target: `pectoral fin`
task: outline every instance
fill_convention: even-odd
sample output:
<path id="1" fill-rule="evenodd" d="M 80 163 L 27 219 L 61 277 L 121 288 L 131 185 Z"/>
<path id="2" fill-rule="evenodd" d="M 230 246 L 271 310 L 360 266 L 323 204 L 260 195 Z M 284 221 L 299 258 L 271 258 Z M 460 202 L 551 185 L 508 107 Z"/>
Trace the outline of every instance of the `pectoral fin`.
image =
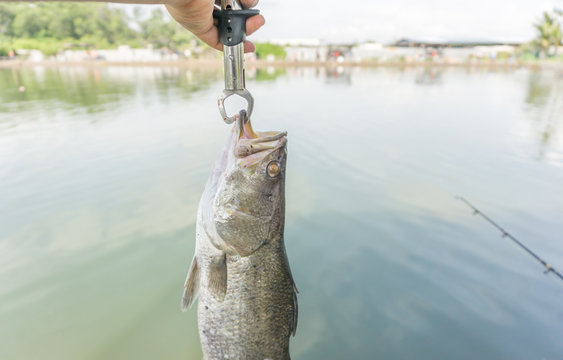
<path id="1" fill-rule="evenodd" d="M 208 287 L 212 295 L 219 301 L 223 301 L 227 290 L 227 273 L 226 254 L 223 253 L 222 255 L 214 256 L 211 260 L 209 271 Z"/>
<path id="2" fill-rule="evenodd" d="M 198 291 L 199 285 L 199 270 L 197 262 L 197 258 L 194 256 L 188 273 L 184 287 L 184 292 L 183 294 L 181 307 L 183 312 L 187 311 L 187 310 L 193 303 Z"/>

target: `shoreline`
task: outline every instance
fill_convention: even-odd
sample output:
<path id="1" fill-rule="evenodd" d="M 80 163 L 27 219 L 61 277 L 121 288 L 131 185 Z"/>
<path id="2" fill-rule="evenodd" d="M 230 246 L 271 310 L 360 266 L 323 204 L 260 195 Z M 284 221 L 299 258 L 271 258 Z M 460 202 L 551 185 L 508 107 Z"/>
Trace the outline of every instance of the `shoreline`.
<path id="1" fill-rule="evenodd" d="M 517 68 L 540 69 L 550 69 L 563 70 L 563 62 L 500 62 L 496 61 L 454 62 L 403 62 L 399 61 L 385 62 L 368 61 L 340 62 L 333 61 L 319 62 L 267 61 L 256 60 L 250 61 L 246 60 L 246 66 L 250 68 L 298 68 L 303 67 L 324 68 L 347 67 L 362 67 L 366 68 L 387 67 L 441 67 L 474 68 L 517 69 Z M 223 68 L 223 60 L 210 60 L 157 61 L 153 62 L 135 61 L 131 62 L 119 61 L 102 61 L 98 60 L 86 61 L 66 62 L 49 60 L 41 61 L 6 60 L 0 61 L 0 68 L 48 67 L 168 67 L 207 69 L 213 70 Z"/>

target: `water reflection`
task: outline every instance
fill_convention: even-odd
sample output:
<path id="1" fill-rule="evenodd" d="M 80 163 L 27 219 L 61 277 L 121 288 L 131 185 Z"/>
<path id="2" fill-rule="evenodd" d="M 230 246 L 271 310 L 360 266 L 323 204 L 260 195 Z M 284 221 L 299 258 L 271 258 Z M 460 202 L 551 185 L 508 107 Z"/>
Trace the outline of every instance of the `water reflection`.
<path id="1" fill-rule="evenodd" d="M 45 101 L 56 100 L 67 104 L 86 108 L 89 111 L 103 111 L 103 106 L 109 102 L 119 102 L 121 98 L 131 96 L 133 92 L 133 86 L 123 79 L 115 78 L 110 76 L 102 78 L 97 68 L 87 71 L 81 68 L 64 68 L 48 69 L 35 67 L 27 69 L 12 69 L 0 71 L 0 82 L 4 85 L 0 87 L 0 96 L 2 100 L 0 107 L 1 112 L 15 112 L 27 110 L 37 101 Z"/>
<path id="2" fill-rule="evenodd" d="M 89 113 L 101 112 L 111 107 L 119 104 L 137 95 L 142 96 L 153 96 L 155 88 L 161 100 L 166 100 L 169 96 L 168 91 L 173 91 L 187 99 L 192 93 L 203 89 L 220 78 L 220 73 L 215 70 L 195 70 L 170 67 L 117 67 L 112 68 L 84 67 L 63 67 L 47 68 L 37 67 L 4 69 L 0 70 L 0 100 L 0 112 L 5 113 L 14 113 L 34 110 L 49 110 L 53 103 L 66 109 L 79 108 Z M 147 87 L 149 81 L 151 86 Z"/>
<path id="3" fill-rule="evenodd" d="M 247 70 L 246 74 L 248 79 L 253 80 L 260 82 L 267 82 L 272 81 L 278 78 L 278 77 L 286 75 L 286 68 L 270 67 L 262 68 L 258 68 L 252 67 Z"/>
<path id="4" fill-rule="evenodd" d="M 249 73 L 248 86 L 257 100 L 253 120 L 258 130 L 285 129 L 289 134 L 286 235 L 287 252 L 300 293 L 300 324 L 291 345 L 292 359 L 397 358 L 438 359 L 557 358 L 562 352 L 561 289 L 524 254 L 513 248 L 452 198 L 455 193 L 468 197 L 555 264 L 563 264 L 561 209 L 563 174 L 560 134 L 561 78 L 525 70 L 493 71 L 480 69 L 358 68 L 298 68 L 262 69 Z M 172 68 L 0 68 L 0 284 L 0 359 L 110 359 L 201 358 L 194 308 L 185 316 L 178 311 L 181 288 L 193 252 L 195 212 L 204 184 L 229 130 L 219 117 L 215 100 L 224 83 L 220 71 Z M 543 149 L 545 161 L 537 161 L 538 146 Z M 27 91 L 17 92 L 23 82 Z"/>
<path id="5" fill-rule="evenodd" d="M 563 166 L 563 157 L 560 152 L 558 155 L 551 150 L 559 148 L 561 153 L 563 150 L 563 73 L 550 71 L 548 72 L 533 72 L 529 75 L 526 102 L 529 105 L 525 108 L 530 115 L 531 125 L 539 144 L 538 159 L 547 159 L 558 160 Z"/>
<path id="6" fill-rule="evenodd" d="M 325 70 L 325 82 L 330 85 L 331 84 L 335 84 L 352 85 L 352 72 L 353 68 L 349 67 L 338 66 L 336 67 L 327 67 Z"/>
<path id="7" fill-rule="evenodd" d="M 422 85 L 437 85 L 441 84 L 443 80 L 442 76 L 444 69 L 443 67 L 427 67 L 419 69 L 415 79 L 415 83 Z"/>

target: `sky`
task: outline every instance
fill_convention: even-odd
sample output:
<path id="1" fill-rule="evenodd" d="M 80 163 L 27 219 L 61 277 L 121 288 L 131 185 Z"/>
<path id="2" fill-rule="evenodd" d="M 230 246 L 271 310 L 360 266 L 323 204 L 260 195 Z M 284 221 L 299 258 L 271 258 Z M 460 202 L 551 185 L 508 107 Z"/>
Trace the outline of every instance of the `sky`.
<path id="1" fill-rule="evenodd" d="M 300 39 L 315 38 L 330 42 L 376 41 L 385 43 L 392 42 L 404 37 L 419 39 L 462 40 L 485 40 L 511 42 L 523 42 L 531 40 L 534 36 L 533 23 L 541 16 L 542 12 L 557 7 L 563 10 L 563 0 L 382 0 L 346 1 L 324 0 L 260 0 L 257 7 L 266 18 L 266 25 L 255 34 L 249 40 L 263 41 L 275 39 Z"/>

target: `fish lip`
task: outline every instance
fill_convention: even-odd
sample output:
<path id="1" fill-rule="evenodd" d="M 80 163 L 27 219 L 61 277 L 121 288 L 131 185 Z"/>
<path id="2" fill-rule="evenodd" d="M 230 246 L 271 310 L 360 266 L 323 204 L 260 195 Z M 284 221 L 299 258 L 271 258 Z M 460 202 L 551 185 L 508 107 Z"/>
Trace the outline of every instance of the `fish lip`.
<path id="1" fill-rule="evenodd" d="M 234 156 L 239 159 L 254 155 L 263 154 L 266 156 L 267 154 L 285 147 L 287 142 L 287 132 L 256 132 L 258 137 L 249 139 L 247 138 L 239 138 L 234 145 Z"/>
<path id="2" fill-rule="evenodd" d="M 240 113 L 235 126 L 235 136 L 233 148 L 235 157 L 241 159 L 249 156 L 268 151 L 268 153 L 284 147 L 287 142 L 287 132 L 277 132 L 273 131 L 263 132 L 257 132 L 252 129 L 252 125 L 245 111 L 243 109 Z"/>

